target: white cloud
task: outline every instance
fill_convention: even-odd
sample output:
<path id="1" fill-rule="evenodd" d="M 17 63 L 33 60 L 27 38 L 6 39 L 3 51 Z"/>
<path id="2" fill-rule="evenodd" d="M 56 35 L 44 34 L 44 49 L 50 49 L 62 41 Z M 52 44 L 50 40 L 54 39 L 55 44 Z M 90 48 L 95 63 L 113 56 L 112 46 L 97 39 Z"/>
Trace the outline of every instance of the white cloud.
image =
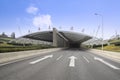
<path id="1" fill-rule="evenodd" d="M 47 26 L 52 25 L 51 16 L 47 14 L 48 15 L 39 15 L 34 17 L 33 21 L 33 25 L 37 27 L 49 27 Z"/>
<path id="2" fill-rule="evenodd" d="M 33 6 L 30 6 L 26 9 L 27 13 L 34 14 L 36 14 L 37 13 L 39 9 L 38 8 Z"/>

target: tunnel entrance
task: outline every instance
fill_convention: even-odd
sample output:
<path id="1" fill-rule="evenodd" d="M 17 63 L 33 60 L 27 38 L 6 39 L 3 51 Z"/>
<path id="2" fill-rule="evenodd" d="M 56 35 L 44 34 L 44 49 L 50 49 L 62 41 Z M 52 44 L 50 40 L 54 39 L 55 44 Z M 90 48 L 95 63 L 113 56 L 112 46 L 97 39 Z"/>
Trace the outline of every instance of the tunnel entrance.
<path id="1" fill-rule="evenodd" d="M 72 48 L 80 48 L 80 43 L 69 43 L 69 47 Z"/>

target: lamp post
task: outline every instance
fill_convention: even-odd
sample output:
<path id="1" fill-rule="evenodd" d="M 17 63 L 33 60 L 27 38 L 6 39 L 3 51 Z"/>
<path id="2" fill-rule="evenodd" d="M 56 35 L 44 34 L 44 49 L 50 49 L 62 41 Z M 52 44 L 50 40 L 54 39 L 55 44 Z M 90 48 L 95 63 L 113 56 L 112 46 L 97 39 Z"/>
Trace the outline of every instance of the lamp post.
<path id="1" fill-rule="evenodd" d="M 103 36 L 104 38 L 103 31 L 103 15 L 96 13 L 94 14 L 101 17 L 101 23 L 102 35 L 102 52 L 103 50 Z"/>

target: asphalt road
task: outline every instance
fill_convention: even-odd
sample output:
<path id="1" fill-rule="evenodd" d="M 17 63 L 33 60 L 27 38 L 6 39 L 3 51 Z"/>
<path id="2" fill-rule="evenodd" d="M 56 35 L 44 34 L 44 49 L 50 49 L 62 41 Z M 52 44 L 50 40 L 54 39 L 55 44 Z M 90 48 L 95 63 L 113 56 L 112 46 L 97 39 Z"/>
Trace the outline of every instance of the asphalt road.
<path id="1" fill-rule="evenodd" d="M 0 80 L 120 80 L 120 63 L 115 62 L 105 58 L 89 52 L 77 49 L 66 49 L 68 50 L 64 50 L 48 53 L 49 54 L 44 54 L 31 58 L 16 62 L 0 66 Z"/>

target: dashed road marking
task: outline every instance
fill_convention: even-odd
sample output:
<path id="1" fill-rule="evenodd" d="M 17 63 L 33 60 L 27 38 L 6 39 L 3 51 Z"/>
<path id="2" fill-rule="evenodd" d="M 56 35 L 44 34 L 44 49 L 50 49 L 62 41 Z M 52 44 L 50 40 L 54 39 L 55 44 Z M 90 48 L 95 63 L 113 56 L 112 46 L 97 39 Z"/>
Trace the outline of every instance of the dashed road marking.
<path id="1" fill-rule="evenodd" d="M 83 57 L 89 64 L 90 61 L 84 56 Z"/>
<path id="2" fill-rule="evenodd" d="M 57 60 L 58 60 L 64 56 L 62 55 L 58 57 Z"/>

